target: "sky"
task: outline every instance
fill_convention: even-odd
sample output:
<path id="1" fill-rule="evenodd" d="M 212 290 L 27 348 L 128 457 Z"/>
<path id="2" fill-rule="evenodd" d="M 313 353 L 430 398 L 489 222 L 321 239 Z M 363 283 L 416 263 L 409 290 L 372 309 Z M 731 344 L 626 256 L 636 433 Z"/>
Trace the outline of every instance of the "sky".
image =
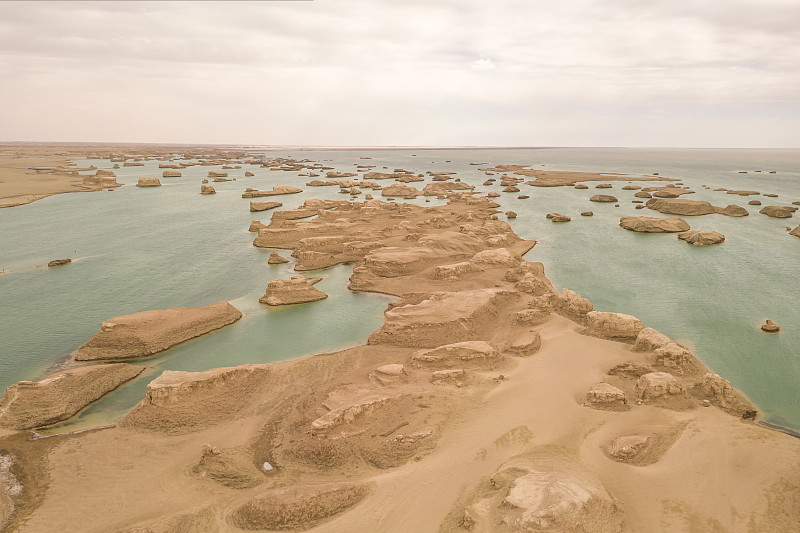
<path id="1" fill-rule="evenodd" d="M 800 139 L 800 0 L 494 0 L 132 1 L 0 1 L 0 141 L 134 142 L 328 146 L 574 146 L 799 148 Z"/>

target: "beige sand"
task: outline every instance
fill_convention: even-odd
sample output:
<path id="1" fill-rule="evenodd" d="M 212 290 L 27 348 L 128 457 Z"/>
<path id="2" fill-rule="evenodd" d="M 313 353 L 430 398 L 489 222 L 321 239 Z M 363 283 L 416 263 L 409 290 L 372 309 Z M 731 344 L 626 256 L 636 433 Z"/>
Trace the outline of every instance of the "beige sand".
<path id="1" fill-rule="evenodd" d="M 146 398 L 115 427 L 30 441 L 26 433 L 0 430 L 0 453 L 13 459 L 12 471 L 23 492 L 10 497 L 0 489 L 0 503 L 15 505 L 8 531 L 232 531 L 286 529 L 320 531 L 466 531 L 791 532 L 800 521 L 800 440 L 744 420 L 752 406 L 723 379 L 707 372 L 688 349 L 626 315 L 593 312 L 591 303 L 568 290 L 556 294 L 541 265 L 520 259 L 535 243 L 518 238 L 486 199 L 452 193 L 449 205 L 428 208 L 383 202 L 309 201 L 296 212 L 306 220 L 276 213 L 269 225 L 257 228 L 256 246 L 294 248 L 299 270 L 354 262 L 350 288 L 403 296 L 386 310 L 384 325 L 363 346 L 282 363 L 192 372 L 167 372 L 149 385 Z M 588 391 L 620 391 L 625 402 L 612 409 L 585 406 Z"/>

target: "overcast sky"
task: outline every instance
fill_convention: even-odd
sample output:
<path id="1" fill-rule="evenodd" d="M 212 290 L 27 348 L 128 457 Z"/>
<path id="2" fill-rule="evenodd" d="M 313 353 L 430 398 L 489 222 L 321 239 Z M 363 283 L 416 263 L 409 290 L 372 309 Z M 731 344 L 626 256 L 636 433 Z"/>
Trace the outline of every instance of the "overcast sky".
<path id="1" fill-rule="evenodd" d="M 214 143 L 273 145 L 318 145 L 800 147 L 800 0 L 317 0 L 311 1 L 45 2 L 0 2 L 0 140 Z"/>

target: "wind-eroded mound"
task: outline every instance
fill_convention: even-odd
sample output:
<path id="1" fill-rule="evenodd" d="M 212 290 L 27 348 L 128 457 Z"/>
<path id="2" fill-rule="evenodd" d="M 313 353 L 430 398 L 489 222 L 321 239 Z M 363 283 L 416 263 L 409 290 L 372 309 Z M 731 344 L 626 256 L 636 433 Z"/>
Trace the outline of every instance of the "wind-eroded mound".
<path id="1" fill-rule="evenodd" d="M 504 305 L 518 297 L 518 292 L 492 288 L 468 291 L 432 293 L 422 301 L 414 303 L 404 303 L 403 299 L 395 306 L 385 312 L 385 321 L 383 326 L 369 337 L 369 344 L 389 344 L 399 346 L 430 348 L 449 343 L 478 340 L 484 337 L 486 326 Z"/>
<path id="2" fill-rule="evenodd" d="M 677 238 L 695 246 L 706 246 L 719 244 L 725 241 L 725 236 L 719 232 L 703 230 L 693 230 L 679 233 Z"/>
<path id="3" fill-rule="evenodd" d="M 581 465 L 548 449 L 548 452 L 534 453 L 513 458 L 504 463 L 474 494 L 465 508 L 460 523 L 462 527 L 474 532 L 544 532 L 556 533 L 569 532 L 616 533 L 628 532 L 622 511 L 600 481 Z"/>
<path id="4" fill-rule="evenodd" d="M 257 470 L 252 460 L 244 450 L 221 450 L 209 445 L 204 445 L 199 463 L 192 467 L 191 473 L 198 476 L 213 480 L 229 488 L 242 489 L 253 487 L 264 481 L 263 473 Z"/>
<path id="5" fill-rule="evenodd" d="M 773 218 L 788 218 L 792 217 L 794 212 L 798 209 L 797 207 L 787 206 L 776 206 L 773 205 L 769 206 L 765 206 L 758 212 Z"/>
<path id="6" fill-rule="evenodd" d="M 9 387 L 0 401 L 0 426 L 18 429 L 27 429 L 56 423 L 67 419 L 88 405 L 125 382 L 139 375 L 145 368 L 122 363 L 80 367 L 53 374 L 38 382 L 23 381 Z"/>
<path id="7" fill-rule="evenodd" d="M 237 527 L 247 530 L 306 530 L 354 506 L 363 500 L 370 492 L 369 486 L 364 484 L 339 483 L 329 485 L 285 488 L 266 491 L 255 497 L 234 511 L 230 517 L 230 522 Z"/>
<path id="8" fill-rule="evenodd" d="M 101 328 L 93 337 L 79 348 L 76 355 L 76 360 L 109 360 L 145 357 L 158 353 L 187 340 L 197 337 L 235 322 L 242 317 L 242 313 L 226 301 L 200 307 L 181 307 L 165 310 L 150 310 L 112 318 L 102 323 Z"/>
<path id="9" fill-rule="evenodd" d="M 119 422 L 123 426 L 176 433 L 190 432 L 224 420 L 228 420 L 239 412 L 253 396 L 257 392 L 269 387 L 271 370 L 269 365 L 250 364 L 233 367 L 218 368 L 200 372 L 166 371 L 148 385 L 145 398 Z"/>

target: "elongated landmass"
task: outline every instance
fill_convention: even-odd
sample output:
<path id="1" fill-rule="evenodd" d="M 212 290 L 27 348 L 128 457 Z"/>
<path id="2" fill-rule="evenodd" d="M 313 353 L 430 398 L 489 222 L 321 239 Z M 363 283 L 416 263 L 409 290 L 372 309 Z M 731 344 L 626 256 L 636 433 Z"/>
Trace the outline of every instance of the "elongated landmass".
<path id="1" fill-rule="evenodd" d="M 684 232 L 690 229 L 690 225 L 684 220 L 678 217 L 660 218 L 627 216 L 620 218 L 619 226 L 630 231 L 645 233 L 659 233 Z"/>
<path id="2" fill-rule="evenodd" d="M 566 289 L 556 293 L 541 264 L 522 258 L 536 243 L 520 239 L 487 198 L 451 193 L 449 204 L 433 207 L 375 201 L 359 202 L 310 201 L 301 209 L 317 211 L 314 219 L 277 217 L 258 231 L 257 246 L 294 249 L 298 270 L 354 263 L 350 289 L 395 295 L 382 324 L 365 345 L 291 361 L 190 372 L 165 372 L 149 385 L 145 399 L 114 428 L 44 441 L 34 450 L 11 435 L 0 438 L 0 448 L 13 453 L 24 490 L 12 498 L 18 505 L 8 530 L 187 531 L 279 530 L 345 532 L 370 530 L 463 532 L 562 531 L 611 532 L 792 531 L 800 518 L 800 440 L 755 424 L 756 409 L 721 376 L 708 372 L 687 346 L 649 328 L 634 316 L 595 310 L 589 301 Z"/>
<path id="3" fill-rule="evenodd" d="M 529 185 L 539 187 L 571 186 L 583 181 L 677 181 L 672 179 L 655 176 L 627 175 L 626 174 L 546 170 L 526 168 L 531 165 L 497 165 L 479 169 L 485 172 L 510 172 L 517 175 L 535 178 L 525 183 Z"/>
<path id="4" fill-rule="evenodd" d="M 710 214 L 722 214 L 726 216 L 739 217 L 748 216 L 749 212 L 743 207 L 736 205 L 729 205 L 724 208 L 716 206 L 704 201 L 697 201 L 682 199 L 662 199 L 654 198 L 647 201 L 645 205 L 649 208 L 662 213 L 679 215 L 684 216 L 700 216 Z"/>
<path id="5" fill-rule="evenodd" d="M 242 318 L 242 313 L 226 301 L 200 307 L 181 307 L 165 310 L 150 310 L 112 318 L 102 323 L 99 331 L 78 349 L 75 357 L 78 361 L 101 360 L 116 360 L 146 357 L 159 353 L 185 341 L 205 334 L 233 323 Z"/>
<path id="6" fill-rule="evenodd" d="M 0 402 L 0 426 L 16 429 L 27 429 L 49 425 L 66 420 L 94 401 L 140 374 L 145 368 L 122 363 L 86 366 L 67 370 L 50 375 L 38 382 L 23 381 L 8 387 Z"/>

